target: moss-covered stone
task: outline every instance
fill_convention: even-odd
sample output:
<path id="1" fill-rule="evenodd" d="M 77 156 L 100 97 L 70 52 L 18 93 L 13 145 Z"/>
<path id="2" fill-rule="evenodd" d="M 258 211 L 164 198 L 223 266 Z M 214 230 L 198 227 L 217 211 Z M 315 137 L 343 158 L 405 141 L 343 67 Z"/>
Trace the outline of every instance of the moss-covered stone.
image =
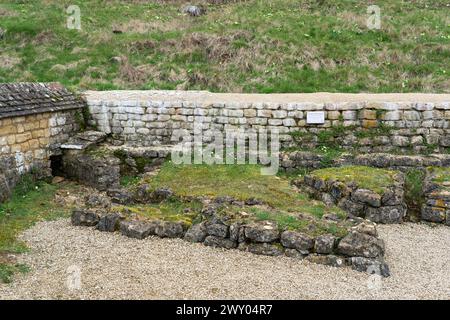
<path id="1" fill-rule="evenodd" d="M 377 168 L 362 166 L 344 166 L 342 167 L 335 167 L 316 170 L 311 172 L 310 175 L 326 181 L 340 181 L 346 183 L 351 183 L 353 182 L 357 184 L 359 188 L 367 189 L 377 193 L 382 194 L 391 186 L 395 184 L 396 180 L 395 179 L 397 172 L 396 171 Z"/>

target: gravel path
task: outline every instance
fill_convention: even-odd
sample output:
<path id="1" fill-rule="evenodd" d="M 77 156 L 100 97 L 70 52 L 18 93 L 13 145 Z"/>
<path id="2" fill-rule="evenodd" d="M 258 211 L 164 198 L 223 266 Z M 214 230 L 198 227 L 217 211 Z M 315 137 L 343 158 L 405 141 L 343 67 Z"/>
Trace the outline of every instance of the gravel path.
<path id="1" fill-rule="evenodd" d="M 391 268 L 392 276 L 384 280 L 345 268 L 337 269 L 288 258 L 258 256 L 235 250 L 226 251 L 188 243 L 182 240 L 150 238 L 142 241 L 126 238 L 117 233 L 113 234 L 99 232 L 90 228 L 72 227 L 67 219 L 51 222 L 41 222 L 21 235 L 33 250 L 20 256 L 19 261 L 28 264 L 33 268 L 29 274 L 18 276 L 13 284 L 0 284 L 0 299 L 196 299 L 370 299 L 374 298 L 429 299 L 450 299 L 450 228 L 444 226 L 432 227 L 422 224 L 411 224 L 380 226 L 379 230 L 387 246 L 387 260 Z M 70 291 L 67 286 L 67 268 L 74 265 L 81 268 L 81 289 Z"/>

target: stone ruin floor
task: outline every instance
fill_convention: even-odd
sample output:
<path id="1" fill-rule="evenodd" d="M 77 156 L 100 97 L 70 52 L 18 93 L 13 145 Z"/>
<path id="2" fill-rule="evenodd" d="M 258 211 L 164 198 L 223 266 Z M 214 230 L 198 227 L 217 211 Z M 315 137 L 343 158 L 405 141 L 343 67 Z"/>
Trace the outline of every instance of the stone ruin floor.
<path id="1" fill-rule="evenodd" d="M 173 166 L 163 166 L 163 172 L 148 174 L 131 187 L 109 189 L 103 194 L 88 195 L 83 206 L 74 210 L 72 216 L 72 224 L 79 226 L 89 226 L 105 232 L 118 232 L 127 237 L 143 239 L 149 236 L 157 236 L 163 238 L 181 238 L 188 241 L 202 243 L 207 246 L 247 251 L 258 255 L 285 256 L 337 267 L 349 266 L 355 270 L 389 276 L 389 267 L 384 260 L 385 245 L 378 235 L 376 223 L 401 223 L 406 217 L 406 207 L 403 192 L 403 174 L 394 171 L 357 166 L 316 170 L 307 175 L 300 181 L 294 181 L 294 185 L 283 191 L 291 195 L 306 192 L 322 201 L 318 202 L 307 198 L 300 203 L 293 203 L 297 210 L 290 208 L 279 208 L 268 200 L 258 199 L 258 191 L 255 197 L 246 197 L 245 191 L 240 198 L 222 194 L 215 196 L 197 193 L 195 183 L 202 185 L 202 181 L 193 181 L 191 176 L 183 177 L 183 169 L 166 177 L 168 170 L 174 170 Z M 209 167 L 211 175 L 219 180 L 221 174 L 232 174 Z M 183 180 L 194 185 L 187 194 L 180 185 Z M 358 171 L 370 178 L 356 180 Z M 304 206 L 308 202 L 319 205 Z M 271 185 L 273 181 L 268 181 L 266 187 Z M 293 201 L 289 196 L 285 201 Z"/>
<path id="2" fill-rule="evenodd" d="M 163 238 L 182 238 L 188 241 L 202 243 L 207 246 L 246 251 L 261 255 L 278 256 L 282 255 L 337 267 L 349 266 L 355 270 L 389 276 L 389 267 L 384 260 L 385 247 L 377 232 L 377 224 L 401 223 L 408 220 L 408 205 L 405 198 L 405 182 L 404 165 L 419 164 L 421 168 L 427 163 L 438 165 L 443 161 L 447 163 L 447 157 L 390 156 L 376 155 L 387 165 L 391 163 L 393 168 L 377 168 L 345 162 L 342 166 L 312 170 L 301 178 L 290 181 L 285 177 L 274 177 L 261 180 L 254 174 L 249 174 L 253 169 L 236 174 L 234 166 L 204 166 L 197 172 L 183 168 L 167 165 L 170 148 L 164 147 L 136 148 L 99 142 L 104 138 L 95 136 L 91 139 L 84 139 L 88 145 L 75 150 L 69 145 L 63 159 L 65 172 L 69 177 L 96 188 L 99 192 L 88 196 L 83 203 L 73 211 L 72 220 L 73 225 L 95 227 L 98 231 L 117 232 L 131 238 L 143 239 L 149 236 L 157 236 Z M 448 170 L 443 167 L 429 166 L 424 184 L 425 199 L 421 212 L 421 220 L 449 224 Z M 247 178 L 249 185 L 262 185 L 254 192 L 246 190 L 247 186 L 235 182 Z M 304 159 L 305 153 L 293 152 L 294 159 Z M 118 182 L 125 177 L 131 178 L 127 187 Z M 229 180 L 226 176 L 234 176 L 236 180 Z"/>
<path id="3" fill-rule="evenodd" d="M 382 221 L 377 223 L 369 220 L 370 216 L 360 216 L 360 211 L 347 212 L 347 208 L 372 208 L 377 214 L 372 217 L 383 217 L 383 207 L 404 206 L 405 200 L 399 189 L 404 177 L 397 171 L 377 169 L 367 174 L 372 169 L 360 166 L 314 170 L 300 179 L 294 179 L 291 185 L 283 175 L 265 182 L 257 180 L 264 187 L 246 190 L 239 183 L 228 189 L 221 188 L 222 184 L 241 179 L 222 180 L 233 171 L 200 172 L 204 179 L 196 182 L 191 170 L 184 177 L 167 161 L 138 176 L 132 183 L 100 191 L 90 187 L 82 187 L 82 192 L 75 197 L 61 193 L 55 201 L 62 205 L 77 206 L 73 211 L 70 225 L 65 221 L 40 223 L 22 235 L 33 251 L 18 258 L 32 267 L 33 277 L 21 276 L 10 286 L 0 286 L 0 297 L 95 298 L 187 298 L 210 297 L 310 298 L 448 298 L 448 259 L 446 255 L 450 233 L 449 227 L 409 223 L 407 215 L 401 217 L 402 222 L 389 225 Z M 83 260 L 83 291 L 70 292 L 63 288 L 56 290 L 64 281 L 65 267 Z M 427 188 L 438 195 L 446 185 L 448 171 L 431 167 L 425 179 L 436 184 Z M 281 205 L 293 201 L 287 194 L 299 195 L 300 201 L 292 203 L 300 209 L 289 213 L 290 207 Z M 385 277 L 382 283 L 365 277 L 363 273 L 376 273 Z M 269 203 L 273 194 L 263 191 L 275 188 L 281 201 Z M 244 169 L 234 176 L 255 177 Z M 423 207 L 443 205 L 439 202 L 427 201 Z M 199 271 L 208 283 L 202 282 L 195 276 Z M 211 188 L 209 177 L 215 177 L 215 188 Z M 278 270 L 271 277 L 267 271 L 272 268 Z M 108 264 L 98 273 L 99 265 Z M 281 292 L 279 287 L 283 282 L 286 286 Z M 189 242 L 197 242 L 202 246 L 194 246 Z M 62 254 L 69 246 L 71 252 Z M 232 196 L 223 196 L 224 190 Z M 348 201 L 356 205 L 348 207 Z M 205 190 L 217 191 L 209 194 Z"/>

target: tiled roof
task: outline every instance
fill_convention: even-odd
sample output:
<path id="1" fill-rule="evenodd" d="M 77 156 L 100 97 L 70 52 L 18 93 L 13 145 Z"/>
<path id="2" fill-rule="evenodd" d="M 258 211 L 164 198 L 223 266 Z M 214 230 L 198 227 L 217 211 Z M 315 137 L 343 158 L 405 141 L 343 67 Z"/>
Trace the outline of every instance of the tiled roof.
<path id="1" fill-rule="evenodd" d="M 46 112 L 52 112 L 72 109 L 81 108 L 85 105 L 84 101 L 76 96 L 61 85 L 57 83 L 0 83 L 0 119 L 4 118 L 36 114 Z"/>

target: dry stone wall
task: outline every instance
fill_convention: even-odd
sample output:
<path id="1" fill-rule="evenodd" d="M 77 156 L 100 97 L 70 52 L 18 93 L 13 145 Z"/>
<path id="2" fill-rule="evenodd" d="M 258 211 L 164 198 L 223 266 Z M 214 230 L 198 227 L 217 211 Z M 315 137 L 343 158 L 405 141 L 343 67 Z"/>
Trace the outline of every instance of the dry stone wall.
<path id="1" fill-rule="evenodd" d="M 422 220 L 437 223 L 443 223 L 450 226 L 450 182 L 448 181 L 450 174 L 450 168 L 434 168 L 432 167 L 427 169 L 425 180 L 423 186 L 423 192 L 425 196 L 425 203 L 423 204 L 421 216 Z"/>
<path id="2" fill-rule="evenodd" d="M 328 167 L 337 167 L 349 165 L 358 165 L 390 169 L 406 172 L 412 169 L 417 169 L 426 170 L 424 169 L 431 166 L 442 167 L 450 167 L 450 154 L 409 155 L 400 155 L 384 153 L 364 153 L 358 154 L 344 153 L 330 159 L 327 155 L 308 151 L 287 151 L 280 153 L 280 163 L 281 169 L 290 172 L 294 172 L 300 169 L 314 169 Z"/>
<path id="3" fill-rule="evenodd" d="M 407 207 L 404 198 L 404 177 L 401 173 L 396 174 L 393 184 L 380 193 L 367 189 L 358 186 L 357 182 L 353 181 L 345 183 L 336 179 L 331 179 L 327 180 L 314 175 L 314 171 L 310 175 L 306 175 L 303 180 L 301 180 L 296 183 L 309 193 L 313 197 L 321 200 L 328 205 L 336 205 L 348 213 L 352 216 L 361 217 L 377 223 L 401 223 L 406 215 Z"/>
<path id="4" fill-rule="evenodd" d="M 223 131 L 241 128 L 248 129 L 277 129 L 285 146 L 303 146 L 314 147 L 320 144 L 320 133 L 335 128 L 349 128 L 348 132 L 338 137 L 336 143 L 345 148 L 352 148 L 357 145 L 363 151 L 389 152 L 396 149 L 420 152 L 426 150 L 441 151 L 450 148 L 450 95 L 393 94 L 389 95 L 297 94 L 260 95 L 236 94 L 214 94 L 206 92 L 148 91 L 114 91 L 110 92 L 87 92 L 85 96 L 93 118 L 92 122 L 98 129 L 107 133 L 112 133 L 115 138 L 123 140 L 132 145 L 144 146 L 175 143 L 174 133 L 185 137 L 185 131 L 192 136 L 195 123 L 201 123 L 204 131 L 212 129 Z M 374 134 L 356 134 L 360 130 Z M 294 135 L 306 139 L 293 139 Z"/>

